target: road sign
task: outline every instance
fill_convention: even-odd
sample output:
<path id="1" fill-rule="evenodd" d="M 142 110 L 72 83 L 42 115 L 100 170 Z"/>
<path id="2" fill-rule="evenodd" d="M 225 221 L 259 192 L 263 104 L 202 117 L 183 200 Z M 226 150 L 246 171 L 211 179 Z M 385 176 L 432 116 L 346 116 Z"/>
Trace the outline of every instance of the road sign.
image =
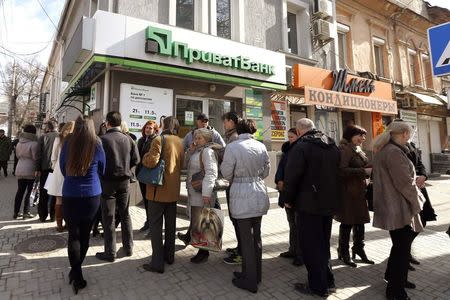
<path id="1" fill-rule="evenodd" d="M 450 22 L 446 23 L 435 26 L 428 29 L 428 35 L 429 47 L 431 52 L 431 56 L 432 70 L 434 76 L 442 76 L 450 74 Z"/>

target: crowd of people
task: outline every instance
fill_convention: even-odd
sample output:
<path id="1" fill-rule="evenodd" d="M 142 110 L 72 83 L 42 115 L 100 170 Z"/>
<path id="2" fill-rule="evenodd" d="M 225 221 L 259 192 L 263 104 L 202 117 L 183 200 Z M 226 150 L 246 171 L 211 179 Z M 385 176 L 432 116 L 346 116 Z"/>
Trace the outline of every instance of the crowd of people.
<path id="1" fill-rule="evenodd" d="M 56 219 L 58 231 L 68 230 L 68 255 L 71 268 L 68 278 L 76 294 L 88 284 L 83 276 L 82 265 L 89 247 L 90 232 L 96 220 L 103 224 L 104 251 L 96 253 L 96 258 L 113 263 L 117 257 L 115 227 L 121 223 L 122 244 L 126 256 L 133 256 L 133 228 L 129 212 L 129 188 L 142 168 L 154 169 L 164 161 L 164 180 L 161 185 L 139 182 L 146 212 L 146 220 L 140 231 L 149 231 L 152 250 L 151 261 L 142 266 L 145 271 L 164 274 L 166 264 L 171 265 L 175 260 L 175 242 L 176 236 L 188 246 L 191 241 L 191 224 L 186 233 L 176 232 L 176 204 L 180 197 L 181 175 L 183 169 L 187 169 L 188 215 L 192 207 L 220 207 L 215 189 L 216 182 L 220 177 L 231 183 L 225 192 L 230 216 L 236 236 L 237 247 L 225 249 L 228 255 L 223 262 L 230 264 L 242 264 L 242 271 L 233 273 L 232 283 L 237 287 L 256 293 L 262 278 L 262 256 L 261 223 L 269 208 L 269 199 L 264 179 L 269 175 L 270 161 L 265 145 L 252 138 L 257 129 L 254 120 L 240 118 L 234 111 L 223 115 L 225 139 L 210 125 L 206 114 L 197 115 L 196 128 L 189 132 L 183 140 L 178 136 L 180 124 L 173 116 L 161 118 L 160 124 L 150 120 L 143 126 L 139 140 L 129 132 L 118 111 L 111 111 L 96 134 L 93 119 L 79 116 L 76 120 L 59 126 L 53 121 L 47 122 L 45 132 L 38 139 L 34 125 L 25 125 L 15 148 L 18 161 L 15 172 L 18 182 L 13 217 L 33 218 L 30 212 L 30 194 L 36 180 L 40 182 L 38 212 L 40 221 Z M 416 287 L 408 278 L 408 273 L 418 261 L 411 254 L 411 243 L 428 221 L 437 220 L 425 187 L 426 173 L 415 145 L 409 142 L 413 131 L 408 123 L 396 119 L 374 141 L 372 162 L 361 148 L 367 133 L 363 127 L 352 125 L 347 127 L 339 144 L 316 128 L 312 120 L 304 118 L 297 121 L 296 126 L 288 131 L 288 140 L 282 147 L 282 156 L 277 168 L 275 181 L 279 194 L 279 206 L 285 209 L 289 228 L 289 248 L 279 256 L 291 259 L 295 266 L 305 265 L 308 273 L 308 282 L 295 284 L 295 289 L 302 293 L 326 297 L 336 289 L 330 261 L 330 239 L 333 218 L 339 222 L 338 258 L 346 265 L 356 268 L 358 256 L 361 263 L 374 264 L 364 250 L 365 224 L 370 222 L 369 208 L 374 211 L 373 226 L 389 231 L 392 244 L 384 279 L 387 283 L 386 293 L 387 299 L 409 299 L 405 289 Z M 9 159 L 11 145 L 4 142 L 4 132 L 0 129 L 0 163 L 7 173 L 4 161 Z M 199 264 L 208 261 L 209 251 L 200 248 L 190 262 Z M 204 173 L 200 188 L 195 186 L 194 177 L 199 171 Z M 353 237 L 353 248 L 349 246 L 351 232 Z M 23 214 L 19 213 L 24 198 Z M 164 241 L 162 232 L 164 222 Z"/>

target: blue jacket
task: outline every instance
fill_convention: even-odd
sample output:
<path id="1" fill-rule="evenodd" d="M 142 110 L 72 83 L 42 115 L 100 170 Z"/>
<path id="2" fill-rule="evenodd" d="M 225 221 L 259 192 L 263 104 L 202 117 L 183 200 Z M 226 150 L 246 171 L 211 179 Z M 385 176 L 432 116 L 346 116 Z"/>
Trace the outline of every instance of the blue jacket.
<path id="1" fill-rule="evenodd" d="M 63 146 L 60 156 L 60 169 L 65 178 L 62 191 L 63 197 L 91 197 L 100 195 L 102 191 L 99 176 L 104 174 L 106 161 L 104 151 L 101 143 L 99 142 L 96 148 L 93 160 L 85 176 L 67 176 L 66 173 L 67 152 L 67 141 Z"/>

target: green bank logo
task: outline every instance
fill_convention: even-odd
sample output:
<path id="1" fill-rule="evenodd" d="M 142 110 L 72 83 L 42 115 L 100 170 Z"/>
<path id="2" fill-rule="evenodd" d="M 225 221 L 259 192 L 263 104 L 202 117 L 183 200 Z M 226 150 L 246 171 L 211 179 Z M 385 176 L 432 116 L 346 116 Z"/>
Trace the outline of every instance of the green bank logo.
<path id="1" fill-rule="evenodd" d="M 185 60 L 187 64 L 191 64 L 197 62 L 216 65 L 240 70 L 268 75 L 274 75 L 274 66 L 251 61 L 247 58 L 241 56 L 233 57 L 196 49 L 190 48 L 187 43 L 172 41 L 172 31 L 150 26 L 146 30 L 146 39 L 145 52 L 148 53 L 157 54 L 174 57 L 178 57 Z"/>

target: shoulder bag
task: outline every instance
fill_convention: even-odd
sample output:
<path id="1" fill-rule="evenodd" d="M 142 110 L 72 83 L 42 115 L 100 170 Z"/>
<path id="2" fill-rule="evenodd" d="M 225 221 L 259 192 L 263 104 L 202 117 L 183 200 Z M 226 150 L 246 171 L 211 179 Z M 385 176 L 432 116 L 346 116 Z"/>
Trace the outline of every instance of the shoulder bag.
<path id="1" fill-rule="evenodd" d="M 205 174 L 204 164 L 202 158 L 203 150 L 200 151 L 199 160 L 201 170 L 198 172 L 193 174 L 191 180 L 191 184 L 194 190 L 198 192 L 202 192 L 202 185 Z M 221 191 L 225 190 L 230 186 L 229 181 L 228 181 L 221 176 L 220 171 L 218 171 L 219 175 L 215 182 L 215 187 L 214 185 L 213 191 Z M 219 167 L 219 161 L 218 163 L 218 169 Z"/>
<path id="2" fill-rule="evenodd" d="M 154 168 L 150 168 L 146 167 L 143 164 L 137 176 L 138 181 L 143 183 L 152 185 L 161 186 L 163 185 L 164 174 L 165 168 L 165 161 L 163 158 L 164 149 L 165 141 L 164 135 L 161 135 L 161 148 L 159 161 L 157 164 Z"/>

